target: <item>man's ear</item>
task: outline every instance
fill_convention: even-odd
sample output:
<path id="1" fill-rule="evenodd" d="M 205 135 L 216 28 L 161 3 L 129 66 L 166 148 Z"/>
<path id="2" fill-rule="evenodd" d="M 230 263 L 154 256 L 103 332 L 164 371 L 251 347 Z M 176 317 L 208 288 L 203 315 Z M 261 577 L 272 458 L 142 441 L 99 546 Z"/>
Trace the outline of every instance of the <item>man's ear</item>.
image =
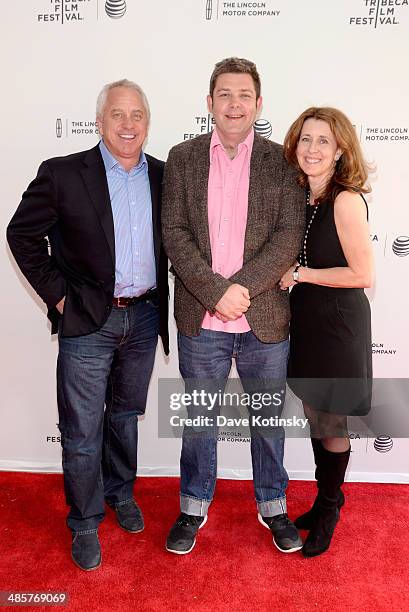
<path id="1" fill-rule="evenodd" d="M 210 114 L 211 112 L 212 114 L 213 103 L 211 95 L 207 95 L 207 106 Z"/>
<path id="2" fill-rule="evenodd" d="M 260 95 L 256 103 L 257 113 L 257 118 L 259 118 L 262 108 L 263 103 L 263 99 Z"/>

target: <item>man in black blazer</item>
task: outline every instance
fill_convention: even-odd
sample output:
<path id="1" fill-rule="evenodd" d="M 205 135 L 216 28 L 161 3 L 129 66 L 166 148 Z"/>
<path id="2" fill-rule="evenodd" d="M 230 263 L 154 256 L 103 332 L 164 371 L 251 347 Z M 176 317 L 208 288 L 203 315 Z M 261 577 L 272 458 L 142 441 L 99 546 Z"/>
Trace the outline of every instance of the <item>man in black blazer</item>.
<path id="1" fill-rule="evenodd" d="M 53 334 L 58 331 L 57 395 L 63 454 L 64 482 L 67 502 L 70 508 L 66 523 L 72 531 L 72 558 L 81 569 L 89 570 L 98 568 L 102 560 L 97 530 L 104 516 L 104 501 L 115 510 L 118 524 L 131 533 L 141 532 L 144 526 L 142 514 L 132 495 L 137 465 L 138 416 L 144 414 L 149 381 L 152 373 L 158 335 L 162 338 L 164 352 L 168 355 L 168 304 L 167 261 L 161 245 L 160 209 L 163 162 L 143 153 L 142 147 L 147 136 L 150 116 L 146 96 L 138 85 L 125 79 L 105 86 L 97 100 L 97 123 L 102 139 L 97 146 L 89 150 L 42 162 L 36 177 L 25 192 L 7 230 L 8 242 L 20 269 L 47 306 Z"/>

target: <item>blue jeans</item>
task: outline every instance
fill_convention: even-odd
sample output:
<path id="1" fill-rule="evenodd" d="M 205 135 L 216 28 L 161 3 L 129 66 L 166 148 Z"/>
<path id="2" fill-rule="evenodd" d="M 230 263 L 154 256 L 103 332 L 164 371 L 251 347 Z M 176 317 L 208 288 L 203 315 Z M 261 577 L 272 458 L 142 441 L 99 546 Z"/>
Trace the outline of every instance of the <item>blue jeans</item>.
<path id="1" fill-rule="evenodd" d="M 202 329 L 199 335 L 191 338 L 178 333 L 179 359 L 180 372 L 185 382 L 187 392 L 191 388 L 215 392 L 224 390 L 234 357 L 244 390 L 250 394 L 257 391 L 283 392 L 282 399 L 284 403 L 286 373 L 289 344 L 288 340 L 276 343 L 263 343 L 251 332 L 233 334 Z M 181 511 L 191 515 L 205 516 L 214 494 L 217 472 L 217 427 L 205 433 L 194 427 L 184 427 L 181 456 Z M 286 512 L 286 501 L 285 494 L 288 482 L 288 476 L 283 466 L 284 444 L 284 430 L 278 427 L 269 429 L 268 433 L 262 433 L 250 425 L 253 476 L 255 496 L 258 510 L 262 516 L 270 517 Z M 272 407 L 263 407 L 262 417 L 280 416 L 282 410 Z M 202 414 L 208 409 L 189 407 L 189 417 Z"/>
<path id="2" fill-rule="evenodd" d="M 153 367 L 158 335 L 159 315 L 157 301 L 153 299 L 124 308 L 113 307 L 105 325 L 94 333 L 78 337 L 59 337 L 59 352 L 57 366 L 57 393 L 59 416 L 59 426 L 62 436 L 62 459 L 66 499 L 70 509 L 67 519 L 67 525 L 72 531 L 81 533 L 95 531 L 103 518 L 105 499 L 113 508 L 132 499 L 137 467 L 138 417 L 145 412 L 148 387 Z"/>

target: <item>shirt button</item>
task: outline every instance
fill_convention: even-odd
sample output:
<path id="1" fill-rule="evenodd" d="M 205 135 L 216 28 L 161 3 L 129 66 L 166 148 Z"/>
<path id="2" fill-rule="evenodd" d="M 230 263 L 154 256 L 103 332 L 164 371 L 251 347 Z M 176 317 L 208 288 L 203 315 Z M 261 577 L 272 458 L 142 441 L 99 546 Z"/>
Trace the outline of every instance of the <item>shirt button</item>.
<path id="1" fill-rule="evenodd" d="M 133 230 L 136 230 L 138 228 L 135 226 L 134 225 Z"/>

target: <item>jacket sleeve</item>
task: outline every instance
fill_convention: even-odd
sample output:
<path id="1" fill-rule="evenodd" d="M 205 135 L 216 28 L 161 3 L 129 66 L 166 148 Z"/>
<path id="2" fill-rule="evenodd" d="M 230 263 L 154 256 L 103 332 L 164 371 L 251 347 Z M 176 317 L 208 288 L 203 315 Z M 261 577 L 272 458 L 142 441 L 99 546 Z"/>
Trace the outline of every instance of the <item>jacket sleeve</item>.
<path id="1" fill-rule="evenodd" d="M 210 312 L 214 312 L 215 306 L 231 284 L 229 280 L 214 272 L 200 251 L 189 223 L 186 192 L 187 187 L 184 174 L 184 165 L 188 162 L 178 149 L 172 149 L 165 167 L 162 212 L 162 226 L 164 247 L 175 273 L 189 292 Z"/>
<path id="2" fill-rule="evenodd" d="M 305 203 L 303 191 L 297 186 L 295 169 L 286 164 L 282 185 L 280 209 L 278 221 L 271 234 L 270 238 L 264 245 L 261 251 L 244 264 L 242 268 L 229 279 L 232 283 L 238 283 L 248 288 L 251 299 L 275 286 L 282 276 L 295 261 L 300 251 L 305 227 Z"/>
<path id="3" fill-rule="evenodd" d="M 7 240 L 14 257 L 23 274 L 33 288 L 47 305 L 50 310 L 66 295 L 66 282 L 56 265 L 54 259 L 48 250 L 48 242 L 46 238 L 58 220 L 56 187 L 51 170 L 47 162 L 43 162 L 38 171 L 36 178 L 32 181 L 23 195 L 19 205 L 7 228 Z"/>

